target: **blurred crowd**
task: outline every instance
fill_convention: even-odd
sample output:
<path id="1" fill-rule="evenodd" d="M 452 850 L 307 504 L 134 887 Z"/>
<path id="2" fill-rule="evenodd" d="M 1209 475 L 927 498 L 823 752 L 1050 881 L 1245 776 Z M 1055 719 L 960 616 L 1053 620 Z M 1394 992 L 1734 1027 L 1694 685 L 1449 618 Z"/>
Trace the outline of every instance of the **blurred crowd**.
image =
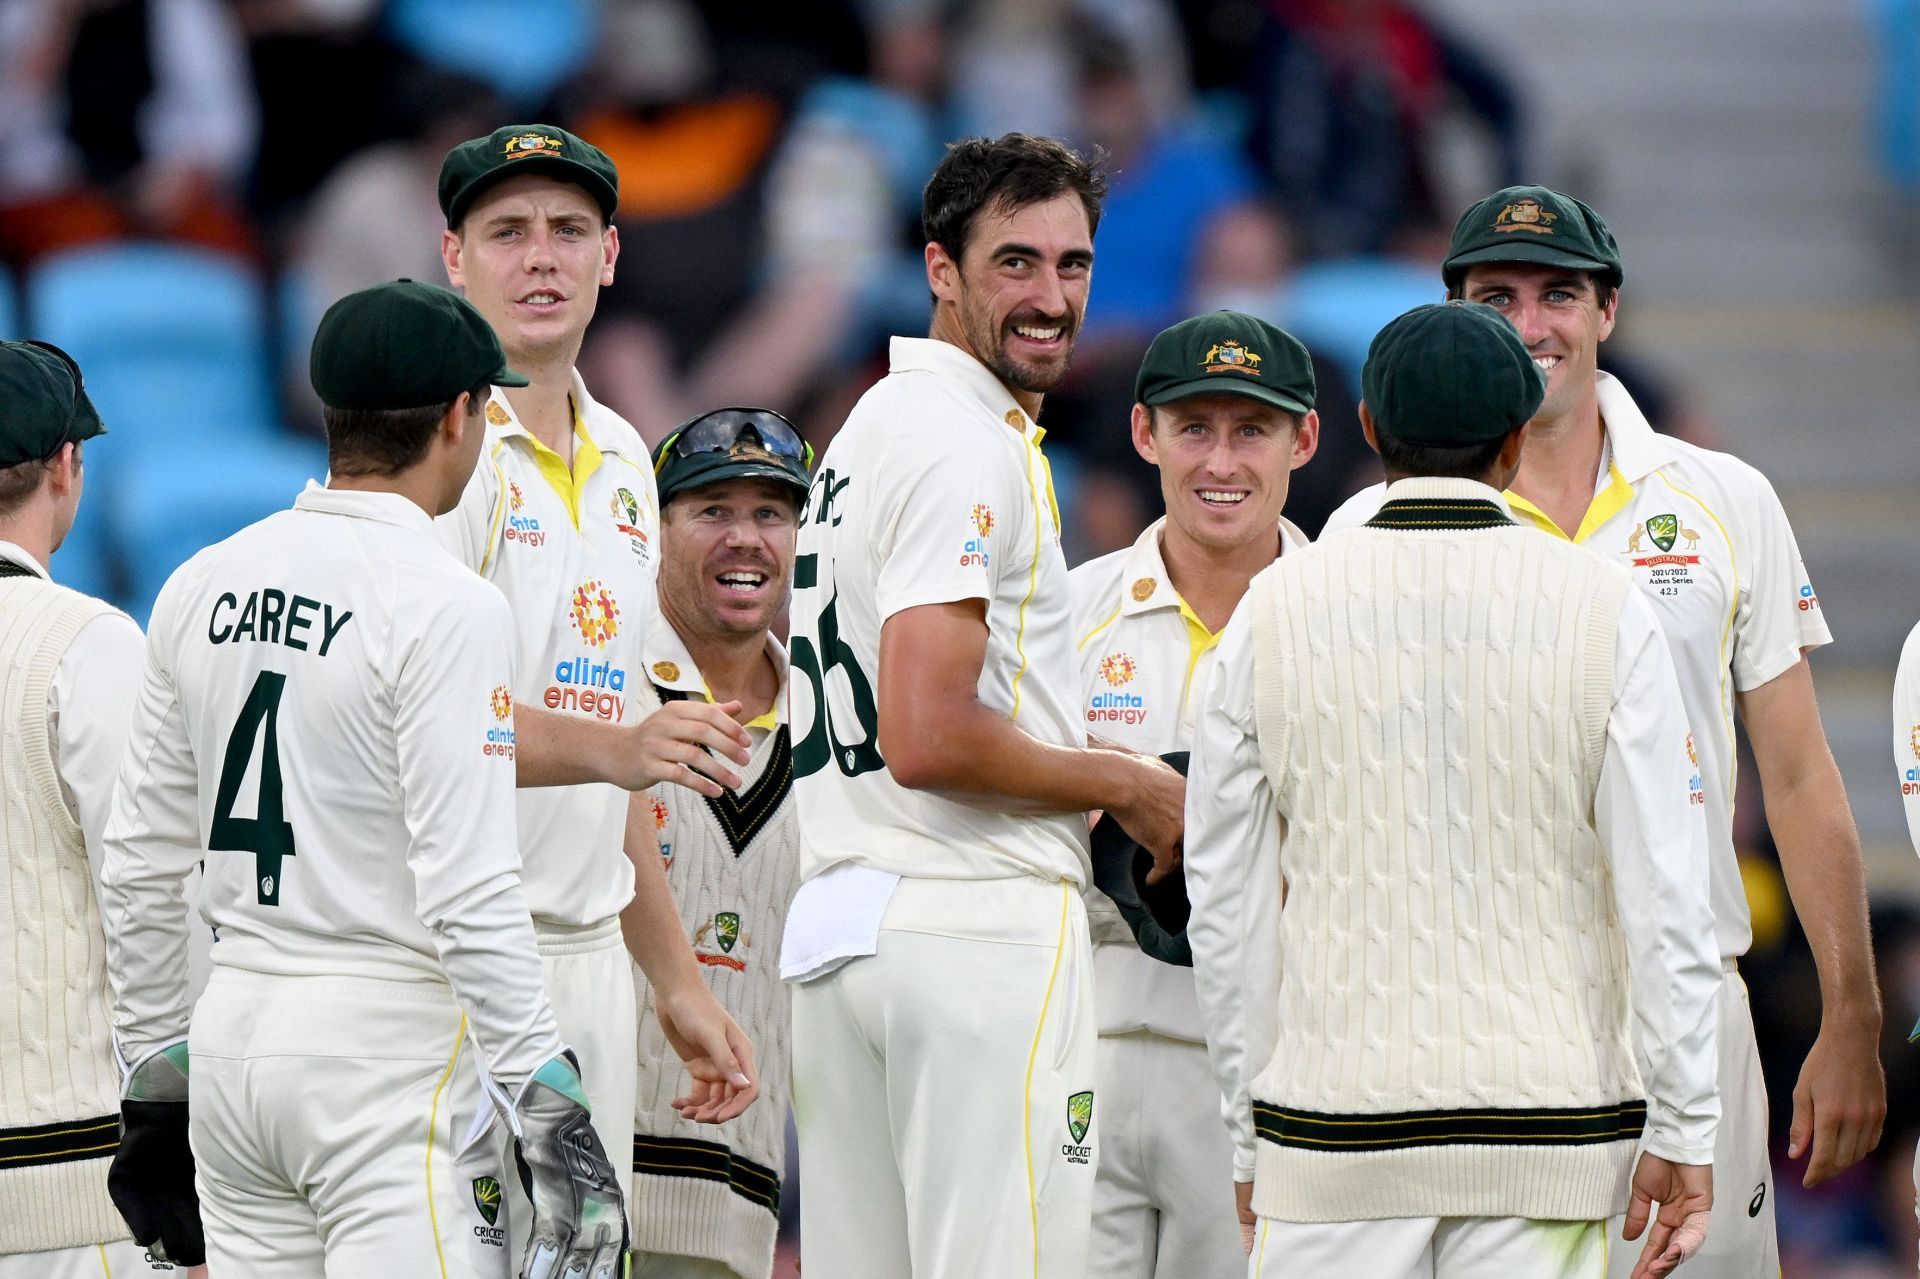
<path id="1" fill-rule="evenodd" d="M 62 337 L 61 323 L 98 334 L 100 360 L 73 344 L 113 433 L 98 454 L 110 481 L 99 529 L 77 529 L 68 580 L 140 608 L 161 576 L 208 536 L 194 511 L 241 524 L 285 503 L 276 488 L 253 511 L 219 504 L 247 482 L 242 459 L 274 449 L 220 438 L 206 370 L 250 362 L 272 429 L 293 443 L 320 430 L 305 371 L 311 327 L 330 300 L 396 276 L 443 282 L 435 178 L 448 147 L 508 122 L 551 121 L 594 141 L 619 165 L 621 257 L 581 360 L 588 385 L 655 442 L 690 414 L 733 403 L 777 407 L 822 449 L 856 398 L 884 372 L 887 336 L 924 333 L 929 312 L 919 226 L 920 188 L 951 138 L 1021 129 L 1104 150 L 1112 177 L 1087 319 L 1070 384 L 1048 397 L 1045 419 L 1072 563 L 1127 544 L 1157 512 L 1157 488 L 1126 438 L 1134 375 L 1150 337 L 1184 315 L 1223 305 L 1271 318 L 1314 350 L 1325 431 L 1319 455 L 1295 483 L 1287 515 L 1311 534 L 1346 495 L 1380 477 L 1352 411 L 1365 347 L 1382 322 L 1440 292 L 1438 265 L 1454 215 L 1479 194 L 1514 181 L 1552 181 L 1529 148 L 1523 105 L 1503 68 L 1406 0 L 176 0 L 0 0 L 0 337 Z M 1891 1114 L 1881 1154 L 1814 1196 L 1779 1186 L 1787 1276 L 1887 1276 L 1915 1255 L 1910 1164 L 1920 1119 L 1903 1032 L 1920 1011 L 1920 918 L 1875 909 L 1887 1010 Z M 1745 805 L 1757 942 L 1748 969 L 1783 1151 L 1795 1072 L 1817 1025 L 1817 991 L 1753 802 Z M 189 327 L 235 288 L 246 340 L 201 352 L 202 368 L 104 357 L 127 341 L 98 315 L 112 295 L 100 284 L 60 315 L 62 280 L 105 278 L 181 295 L 124 303 L 163 333 Z M 1711 443 L 1680 391 L 1613 341 L 1602 353 L 1658 427 Z M 221 441 L 210 462 L 152 453 L 112 476 L 114 452 L 169 428 Z M 111 255 L 157 242 L 175 253 L 158 273 L 153 259 Z"/>

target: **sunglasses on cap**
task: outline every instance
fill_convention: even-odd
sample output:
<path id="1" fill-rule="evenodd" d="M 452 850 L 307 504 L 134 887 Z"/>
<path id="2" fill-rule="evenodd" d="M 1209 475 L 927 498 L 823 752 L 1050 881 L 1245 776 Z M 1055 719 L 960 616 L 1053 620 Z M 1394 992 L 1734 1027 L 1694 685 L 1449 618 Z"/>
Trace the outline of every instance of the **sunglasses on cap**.
<path id="1" fill-rule="evenodd" d="M 655 471 L 658 476 L 670 462 L 707 454 L 722 454 L 747 461 L 760 454 L 810 471 L 815 452 L 788 419 L 769 409 L 729 408 L 708 412 L 688 421 L 662 441 L 656 454 Z"/>

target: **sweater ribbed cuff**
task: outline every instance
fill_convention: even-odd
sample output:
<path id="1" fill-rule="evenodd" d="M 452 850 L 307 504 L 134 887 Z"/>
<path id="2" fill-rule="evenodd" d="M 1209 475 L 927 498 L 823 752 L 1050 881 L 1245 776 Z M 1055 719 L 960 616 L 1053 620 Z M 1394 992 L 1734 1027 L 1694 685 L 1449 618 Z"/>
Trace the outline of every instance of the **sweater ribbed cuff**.
<path id="1" fill-rule="evenodd" d="M 1466 1144 L 1359 1153 L 1331 1153 L 1258 1142 L 1253 1206 L 1257 1215 L 1287 1222 L 1322 1223 L 1410 1217 L 1517 1217 L 1547 1220 L 1600 1220 L 1625 1211 L 1637 1143 L 1625 1140 L 1596 1145 L 1536 1146 Z"/>
<path id="2" fill-rule="evenodd" d="M 724 1264 L 745 1279 L 760 1279 L 771 1272 L 779 1220 L 772 1212 L 733 1193 L 724 1183 L 699 1179 L 635 1173 L 629 1214 L 633 1221 L 633 1247 L 640 1253 L 655 1252 L 710 1258 Z"/>
<path id="3" fill-rule="evenodd" d="M 129 1239 L 131 1232 L 107 1195 L 106 1176 L 110 1159 L 100 1158 L 11 1169 L 0 1169 L 0 1255 L 46 1252 Z"/>

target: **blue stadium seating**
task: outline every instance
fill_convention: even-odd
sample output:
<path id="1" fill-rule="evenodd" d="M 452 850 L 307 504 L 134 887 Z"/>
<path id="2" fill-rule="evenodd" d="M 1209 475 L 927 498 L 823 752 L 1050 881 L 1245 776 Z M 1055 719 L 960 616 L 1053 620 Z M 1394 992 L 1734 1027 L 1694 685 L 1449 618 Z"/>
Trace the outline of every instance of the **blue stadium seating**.
<path id="1" fill-rule="evenodd" d="M 1357 258 L 1308 264 L 1300 269 L 1287 286 L 1282 326 L 1316 352 L 1338 362 L 1351 376 L 1353 394 L 1359 394 L 1359 378 L 1371 340 L 1386 324 L 1412 307 L 1444 300 L 1444 288 L 1437 270 L 1390 259 Z"/>
<path id="2" fill-rule="evenodd" d="M 580 70 L 590 55 L 599 24 L 598 0 L 391 0 L 387 7 L 388 28 L 398 43 L 425 62 L 472 77 L 492 87 L 513 110 L 530 111 L 549 99 L 567 78 Z"/>
<path id="3" fill-rule="evenodd" d="M 156 595 L 170 574 L 194 554 L 258 520 L 290 506 L 309 479 L 322 480 L 326 473 L 325 450 L 318 443 L 289 437 L 280 440 L 250 441 L 239 449 L 216 443 L 190 445 L 161 469 L 141 469 L 121 476 L 113 509 L 115 532 L 124 554 L 128 580 L 122 603 L 144 626 Z"/>
<path id="4" fill-rule="evenodd" d="M 0 267 L 0 340 L 17 340 L 23 336 L 17 310 L 17 301 L 13 277 L 4 267 Z"/>

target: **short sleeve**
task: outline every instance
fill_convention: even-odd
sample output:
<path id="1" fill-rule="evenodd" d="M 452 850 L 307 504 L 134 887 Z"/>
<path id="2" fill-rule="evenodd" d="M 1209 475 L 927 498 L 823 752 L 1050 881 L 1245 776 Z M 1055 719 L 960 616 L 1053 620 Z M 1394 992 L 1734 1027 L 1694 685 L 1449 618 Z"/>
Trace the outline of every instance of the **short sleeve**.
<path id="1" fill-rule="evenodd" d="M 494 447 L 484 449 L 455 509 L 434 520 L 434 535 L 441 546 L 470 569 L 485 576 L 498 552 L 504 514 L 502 495 L 507 487 Z"/>
<path id="2" fill-rule="evenodd" d="M 1734 623 L 1731 665 L 1736 689 L 1743 692 L 1762 686 L 1795 665 L 1805 650 L 1832 642 L 1786 513 L 1770 483 L 1757 472 L 1747 470 L 1752 489 L 1746 508 L 1746 529 L 1736 531 L 1736 551 L 1743 577 Z"/>
<path id="3" fill-rule="evenodd" d="M 1026 448 L 1022 441 L 981 440 L 979 432 L 955 429 L 931 449 L 922 446 L 933 434 L 924 431 L 893 444 L 879 473 L 888 481 L 875 510 L 876 605 L 880 622 L 912 607 L 973 599 L 992 600 L 1003 573 L 1016 566 L 1024 571 L 1034 555 L 1027 478 L 1010 443 Z"/>
<path id="4" fill-rule="evenodd" d="M 1920 625 L 1909 634 L 1900 656 L 1895 678 L 1893 701 L 1893 744 L 1896 778 L 1910 837 L 1916 852 L 1920 854 Z"/>

